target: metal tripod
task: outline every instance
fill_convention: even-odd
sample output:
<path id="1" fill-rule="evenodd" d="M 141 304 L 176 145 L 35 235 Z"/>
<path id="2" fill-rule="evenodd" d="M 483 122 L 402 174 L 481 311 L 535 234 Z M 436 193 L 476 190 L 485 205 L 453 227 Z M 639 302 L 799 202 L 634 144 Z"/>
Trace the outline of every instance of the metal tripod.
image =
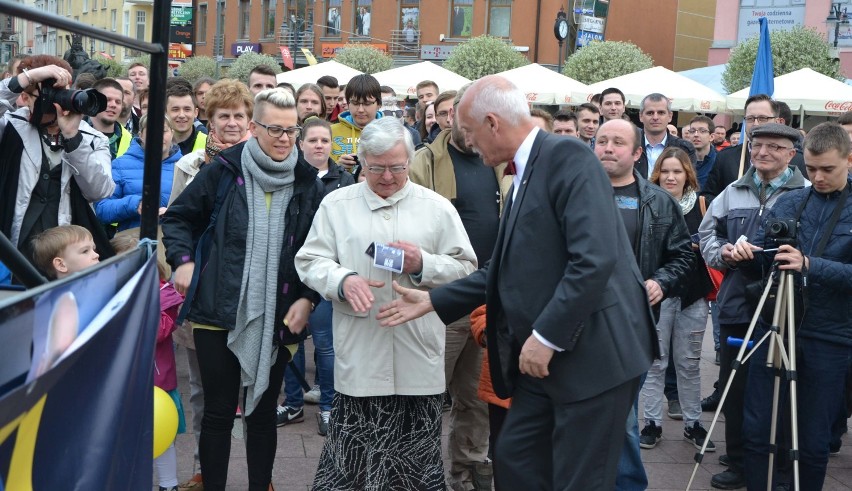
<path id="1" fill-rule="evenodd" d="M 772 322 L 766 334 L 748 351 L 748 341 L 752 335 L 765 303 L 772 289 L 777 270 L 773 268 L 736 358 L 732 363 L 732 369 L 724 388 L 718 407 L 714 415 L 704 444 L 694 458 L 696 462 L 686 489 L 688 491 L 691 487 L 697 471 L 703 459 L 711 435 L 718 420 L 733 380 L 742 364 L 757 351 L 760 345 L 769 340 L 766 366 L 774 368 L 775 375 L 772 404 L 767 490 L 772 491 L 775 455 L 776 451 L 777 416 L 780 404 L 781 375 L 785 374 L 790 383 L 790 415 L 792 440 L 790 454 L 793 465 L 793 490 L 799 490 L 799 465 L 797 411 L 797 387 L 794 294 L 794 277 L 787 271 L 780 271 Z M 785 347 L 784 338 L 786 333 L 787 344 Z"/>

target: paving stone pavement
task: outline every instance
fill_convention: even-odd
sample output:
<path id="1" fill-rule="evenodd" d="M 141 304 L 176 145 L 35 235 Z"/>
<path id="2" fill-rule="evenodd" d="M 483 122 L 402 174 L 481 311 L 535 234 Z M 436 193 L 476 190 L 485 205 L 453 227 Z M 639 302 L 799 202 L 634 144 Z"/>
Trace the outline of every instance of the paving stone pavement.
<path id="1" fill-rule="evenodd" d="M 305 422 L 289 425 L 278 429 L 278 442 L 273 481 L 276 491 L 309 490 L 311 485 L 324 440 L 317 432 L 316 416 L 317 406 L 305 405 Z M 662 441 L 653 449 L 641 451 L 649 481 L 649 490 L 685 490 L 694 466 L 695 447 L 682 439 L 683 423 L 664 416 Z M 830 458 L 824 491 L 852 490 L 852 438 L 846 436 L 840 454 Z M 717 451 L 706 455 L 693 483 L 691 490 L 709 490 L 711 476 L 724 470 L 717 458 L 725 453 L 724 436 L 724 417 L 719 420 L 710 438 L 717 445 Z M 239 438 L 232 438 L 228 491 L 247 490 L 247 471 L 244 441 Z M 711 330 L 709 324 L 704 339 L 701 366 L 702 397 L 710 394 L 719 368 L 713 363 L 714 355 Z M 179 480 L 183 482 L 193 475 L 194 435 L 188 433 L 177 436 L 176 442 Z M 187 365 L 184 348 L 179 348 L 177 354 L 179 386 L 186 412 L 187 424 L 191 432 L 191 411 L 188 399 L 189 394 Z M 314 381 L 313 352 L 312 344 L 309 339 L 306 343 L 307 380 Z M 445 451 L 448 431 L 447 412 L 443 422 L 442 440 Z M 701 421 L 708 430 L 713 413 L 703 413 Z M 234 435 L 240 436 L 240 421 L 236 420 Z"/>

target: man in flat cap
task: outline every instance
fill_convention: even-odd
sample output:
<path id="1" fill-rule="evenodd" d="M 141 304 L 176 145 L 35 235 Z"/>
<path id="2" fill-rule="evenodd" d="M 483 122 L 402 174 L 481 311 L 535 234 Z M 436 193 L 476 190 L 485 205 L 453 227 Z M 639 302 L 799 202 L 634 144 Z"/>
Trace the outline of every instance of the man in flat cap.
<path id="1" fill-rule="evenodd" d="M 782 194 L 805 187 L 807 181 L 797 167 L 789 165 L 796 153 L 795 146 L 801 136 L 797 130 L 778 123 L 767 123 L 752 128 L 749 149 L 752 166 L 742 177 L 725 188 L 712 202 L 699 228 L 701 252 L 708 266 L 723 270 L 735 265 L 739 259 L 734 257 L 736 243 L 744 241 L 751 242 L 757 234 L 762 218 Z M 741 365 L 733 381 L 723 409 L 726 423 L 725 436 L 729 466 L 727 470 L 712 477 L 711 484 L 720 489 L 734 489 L 745 486 L 745 476 L 743 462 L 743 404 L 749 361 Z M 733 268 L 727 271 L 717 297 L 720 327 L 720 340 L 727 340 L 729 336 L 744 338 L 757 304 L 747 300 L 745 294 L 746 286 L 751 280 L 744 277 L 741 270 Z M 738 351 L 723 341 L 720 347 L 720 364 L 719 387 L 724 388 L 731 373 L 731 364 Z"/>

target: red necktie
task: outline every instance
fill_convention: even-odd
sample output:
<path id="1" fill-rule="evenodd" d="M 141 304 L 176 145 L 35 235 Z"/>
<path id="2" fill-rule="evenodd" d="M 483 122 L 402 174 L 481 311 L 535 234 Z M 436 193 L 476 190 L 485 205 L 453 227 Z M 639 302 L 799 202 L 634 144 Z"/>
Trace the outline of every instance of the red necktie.
<path id="1" fill-rule="evenodd" d="M 516 173 L 516 169 L 514 160 L 509 160 L 504 170 L 504 176 L 511 175 L 515 175 Z"/>

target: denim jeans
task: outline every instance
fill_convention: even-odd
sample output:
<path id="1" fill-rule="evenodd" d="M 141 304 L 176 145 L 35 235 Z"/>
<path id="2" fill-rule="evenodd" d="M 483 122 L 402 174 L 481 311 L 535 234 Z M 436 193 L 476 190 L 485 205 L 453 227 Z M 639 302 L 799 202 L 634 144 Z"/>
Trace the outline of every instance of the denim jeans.
<path id="1" fill-rule="evenodd" d="M 837 417 L 837 409 L 843 398 L 846 374 L 852 357 L 852 347 L 815 339 L 797 336 L 797 385 L 800 486 L 801 490 L 820 490 L 823 486 L 829 454 L 829 445 L 832 435 L 832 426 Z M 774 369 L 765 366 L 768 343 L 764 343 L 755 354 L 755 361 L 749 369 L 744 406 L 743 423 L 744 457 L 748 489 L 766 489 L 771 417 L 770 415 L 773 401 Z M 781 401 L 787 400 L 788 383 L 782 379 Z M 755 335 L 756 340 L 765 333 L 765 326 L 760 326 Z M 790 410 L 788 405 L 782 405 L 779 409 L 782 415 Z"/>
<path id="2" fill-rule="evenodd" d="M 317 375 L 316 379 L 320 389 L 320 398 L 319 407 L 321 411 L 330 411 L 334 394 L 334 354 L 332 330 L 332 303 L 322 299 L 310 316 L 308 323 L 315 349 L 315 358 Z M 299 379 L 288 365 L 284 380 L 285 404 L 294 407 L 299 408 L 304 406 L 304 394 Z M 305 373 L 305 355 L 304 342 L 301 342 L 294 357 L 294 363 L 304 376 Z"/>
<path id="3" fill-rule="evenodd" d="M 701 417 L 700 375 L 699 368 L 702 342 L 708 313 L 707 301 L 700 299 L 681 310 L 681 300 L 675 297 L 664 300 L 662 304 L 657 329 L 660 345 L 661 358 L 653 362 L 640 392 L 644 400 L 643 412 L 646 423 L 654 422 L 658 426 L 662 425 L 663 388 L 666 370 L 670 359 L 676 367 L 678 392 L 685 425 L 690 426 Z M 668 353 L 670 345 L 674 352 Z"/>
<path id="4" fill-rule="evenodd" d="M 638 413 L 638 392 L 634 401 L 632 410 L 628 412 L 628 417 L 626 423 L 626 431 L 624 443 L 617 467 L 616 491 L 644 491 L 648 486 L 648 479 L 642 462 L 639 444 Z M 640 388 L 644 383 L 646 375 L 644 373 L 640 379 Z"/>

